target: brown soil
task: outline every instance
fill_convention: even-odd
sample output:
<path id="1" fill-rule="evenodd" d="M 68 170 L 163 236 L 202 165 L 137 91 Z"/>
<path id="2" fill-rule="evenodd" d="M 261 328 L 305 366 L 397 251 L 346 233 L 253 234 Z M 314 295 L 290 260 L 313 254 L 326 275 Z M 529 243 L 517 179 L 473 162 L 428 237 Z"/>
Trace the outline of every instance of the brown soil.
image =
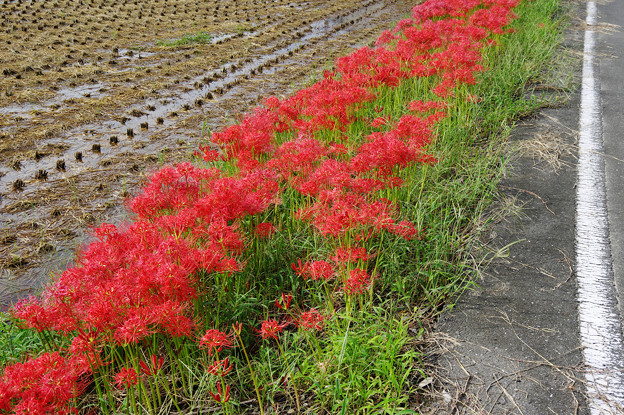
<path id="1" fill-rule="evenodd" d="M 0 266 L 0 310 L 17 298 L 33 292 L 55 272 L 67 266 L 79 245 L 85 242 L 85 230 L 104 221 L 121 222 L 126 218 L 122 201 L 136 191 L 146 174 L 164 163 L 188 159 L 199 143 L 206 139 L 209 131 L 229 124 L 265 96 L 285 95 L 315 80 L 332 62 L 333 58 L 370 42 L 382 31 L 407 14 L 415 2 L 406 0 L 329 1 L 325 0 L 223 0 L 216 2 L 198 2 L 186 0 L 157 0 L 150 2 L 110 0 L 60 0 L 56 1 L 0 0 Z M 205 42 L 172 46 L 178 38 L 205 33 L 211 37 Z"/>

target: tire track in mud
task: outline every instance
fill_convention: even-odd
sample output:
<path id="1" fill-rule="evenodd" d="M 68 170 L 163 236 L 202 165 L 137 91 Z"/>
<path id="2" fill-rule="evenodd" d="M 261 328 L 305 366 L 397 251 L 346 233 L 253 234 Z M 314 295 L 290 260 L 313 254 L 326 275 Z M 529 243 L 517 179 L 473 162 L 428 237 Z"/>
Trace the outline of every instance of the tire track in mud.
<path id="1" fill-rule="evenodd" d="M 129 56 L 130 49 L 118 49 L 115 53 L 125 57 L 122 70 L 129 72 L 132 65 L 140 64 L 153 69 L 155 82 L 148 85 L 141 78 L 135 82 L 136 98 L 122 101 L 122 107 L 110 109 L 93 121 L 81 123 L 44 139 L 32 140 L 18 155 L 0 153 L 0 261 L 3 268 L 0 277 L 0 308 L 4 308 L 13 300 L 33 292 L 56 270 L 61 270 L 70 263 L 76 248 L 85 241 L 88 228 L 103 221 L 121 222 L 125 216 L 122 201 L 138 188 L 146 173 L 164 163 L 187 159 L 198 144 L 207 138 L 202 130 L 213 130 L 232 123 L 234 118 L 247 110 L 260 99 L 272 95 L 286 95 L 322 75 L 322 68 L 328 69 L 333 58 L 370 42 L 383 30 L 409 13 L 413 3 L 405 0 L 367 1 L 354 2 L 347 8 L 337 9 L 324 1 L 289 3 L 304 11 L 308 7 L 320 8 L 326 5 L 329 12 L 308 20 L 307 14 L 300 20 L 282 16 L 244 32 L 214 38 L 209 48 L 222 59 L 209 67 L 199 69 L 189 64 L 189 71 L 180 79 L 157 54 L 138 50 Z M 81 93 L 96 95 L 110 87 L 108 80 L 97 80 L 72 87 Z M 182 49 L 174 53 L 186 55 L 186 50 Z"/>

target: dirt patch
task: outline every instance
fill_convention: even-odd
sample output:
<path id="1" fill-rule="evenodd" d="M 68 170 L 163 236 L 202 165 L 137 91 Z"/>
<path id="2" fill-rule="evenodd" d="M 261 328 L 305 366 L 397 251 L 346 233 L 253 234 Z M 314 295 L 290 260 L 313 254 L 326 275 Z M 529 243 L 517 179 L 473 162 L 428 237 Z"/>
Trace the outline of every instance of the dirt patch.
<path id="1" fill-rule="evenodd" d="M 403 0 L 330 2 L 272 0 L 197 2 L 185 0 L 142 2 L 60 0 L 56 1 L 0 1 L 0 218 L 0 308 L 40 287 L 55 271 L 63 269 L 73 259 L 73 252 L 85 242 L 86 229 L 103 221 L 121 222 L 127 218 L 121 203 L 136 190 L 146 174 L 164 163 L 187 159 L 208 132 L 229 124 L 265 96 L 288 94 L 322 76 L 322 71 L 329 68 L 334 58 L 370 42 L 382 31 L 409 12 L 414 2 Z"/>

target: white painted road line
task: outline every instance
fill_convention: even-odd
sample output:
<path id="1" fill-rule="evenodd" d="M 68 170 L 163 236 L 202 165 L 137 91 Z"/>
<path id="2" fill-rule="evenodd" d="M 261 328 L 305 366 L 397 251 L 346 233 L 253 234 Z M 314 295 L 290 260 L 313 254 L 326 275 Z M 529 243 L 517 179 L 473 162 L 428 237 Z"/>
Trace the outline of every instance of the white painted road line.
<path id="1" fill-rule="evenodd" d="M 576 213 L 576 253 L 580 333 L 586 372 L 588 399 L 592 415 L 624 413 L 624 342 L 622 336 L 622 325 L 618 311 L 613 276 L 606 203 L 605 173 L 602 138 L 602 117 L 600 103 L 600 84 L 594 73 L 595 64 L 594 60 L 596 35 L 594 28 L 597 22 L 597 8 L 595 2 L 588 2 L 584 46 L 583 76 L 579 128 L 579 150 Z"/>

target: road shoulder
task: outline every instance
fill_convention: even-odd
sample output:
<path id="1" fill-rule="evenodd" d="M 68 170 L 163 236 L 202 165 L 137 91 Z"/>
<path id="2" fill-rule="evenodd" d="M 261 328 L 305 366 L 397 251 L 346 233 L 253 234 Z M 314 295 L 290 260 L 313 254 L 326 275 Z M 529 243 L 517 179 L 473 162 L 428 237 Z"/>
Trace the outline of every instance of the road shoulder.
<path id="1" fill-rule="evenodd" d="M 452 310 L 442 315 L 436 328 L 438 341 L 434 359 L 441 382 L 441 396 L 432 409 L 432 413 L 521 414 L 588 414 L 584 395 L 581 350 L 579 340 L 574 265 L 576 160 L 579 96 L 577 91 L 560 107 L 542 110 L 536 117 L 521 121 L 512 133 L 511 141 L 520 151 L 520 156 L 511 165 L 510 174 L 499 183 L 503 201 L 512 211 L 519 206 L 519 215 L 511 215 L 488 229 L 482 239 L 485 248 L 494 259 L 479 275 L 478 288 L 470 290 L 460 297 Z M 582 50 L 583 26 L 573 20 L 564 47 L 573 50 Z"/>

